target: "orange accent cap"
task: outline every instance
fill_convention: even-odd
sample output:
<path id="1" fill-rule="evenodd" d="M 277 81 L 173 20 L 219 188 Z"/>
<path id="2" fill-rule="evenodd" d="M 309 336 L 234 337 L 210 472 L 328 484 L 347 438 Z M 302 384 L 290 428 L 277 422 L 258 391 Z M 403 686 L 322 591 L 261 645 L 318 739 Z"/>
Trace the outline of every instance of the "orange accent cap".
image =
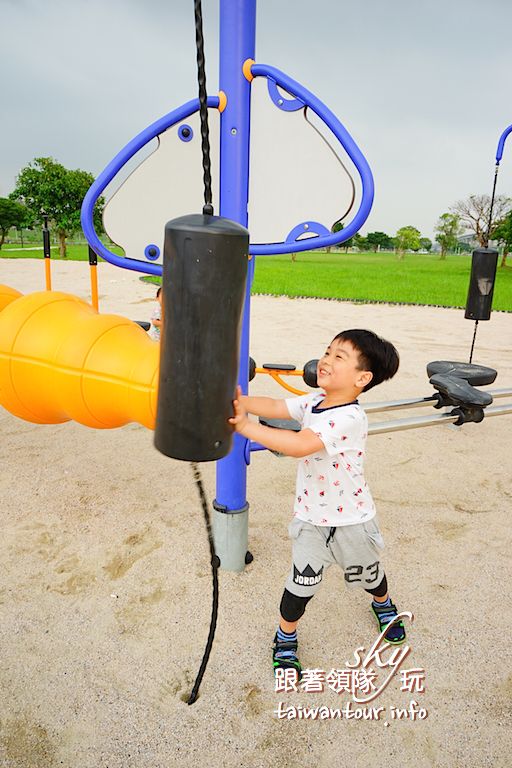
<path id="1" fill-rule="evenodd" d="M 218 109 L 221 114 L 225 109 L 227 105 L 227 97 L 224 91 L 220 90 L 218 94 L 219 100 L 219 102 Z"/>
<path id="2" fill-rule="evenodd" d="M 243 67 L 243 73 L 246 78 L 250 83 L 254 78 L 251 71 L 252 66 L 256 62 L 252 59 L 248 59 L 244 62 Z"/>

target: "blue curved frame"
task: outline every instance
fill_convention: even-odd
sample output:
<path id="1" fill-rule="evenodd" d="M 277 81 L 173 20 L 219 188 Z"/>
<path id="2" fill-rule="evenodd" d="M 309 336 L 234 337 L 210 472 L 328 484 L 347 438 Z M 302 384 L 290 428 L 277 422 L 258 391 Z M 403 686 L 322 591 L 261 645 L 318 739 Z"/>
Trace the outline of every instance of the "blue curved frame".
<path id="1" fill-rule="evenodd" d="M 374 181 L 369 165 L 358 147 L 346 129 L 330 109 L 323 104 L 317 97 L 304 87 L 294 80 L 274 67 L 263 64 L 252 64 L 251 73 L 254 77 L 263 76 L 272 80 L 313 110 L 317 115 L 330 129 L 342 145 L 357 169 L 362 183 L 362 197 L 359 208 L 353 220 L 340 232 L 299 241 L 292 244 L 284 243 L 260 244 L 250 246 L 250 253 L 257 255 L 283 254 L 303 251 L 336 245 L 348 239 L 357 233 L 367 219 L 373 203 L 374 193 Z"/>
<path id="2" fill-rule="evenodd" d="M 96 254 L 112 264 L 127 269 L 153 275 L 162 276 L 162 265 L 150 264 L 141 260 L 118 256 L 112 252 L 101 243 L 94 228 L 93 215 L 95 205 L 100 196 L 122 167 L 142 148 L 150 141 L 180 121 L 199 111 L 199 99 L 193 99 L 154 122 L 135 137 L 117 154 L 91 186 L 84 198 L 81 211 L 81 224 L 86 238 Z M 210 96 L 207 103 L 210 108 L 219 108 L 219 96 Z"/>
<path id="3" fill-rule="evenodd" d="M 251 70 L 254 77 L 262 76 L 283 88 L 313 110 L 330 129 L 342 145 L 356 167 L 362 181 L 362 198 L 355 217 L 344 229 L 336 233 L 322 234 L 312 238 L 291 241 L 291 232 L 285 242 L 260 244 L 251 244 L 248 251 L 253 255 L 268 255 L 294 253 L 336 245 L 347 240 L 359 231 L 369 215 L 374 200 L 374 181 L 369 165 L 357 145 L 341 122 L 316 96 L 290 77 L 273 67 L 262 64 L 253 64 Z M 153 275 L 161 276 L 163 266 L 116 255 L 101 243 L 94 228 L 93 213 L 97 201 L 106 187 L 120 170 L 141 148 L 168 128 L 199 110 L 199 100 L 192 100 L 156 121 L 130 141 L 116 156 L 95 181 L 84 198 L 81 215 L 82 228 L 89 243 L 97 255 L 116 266 Z M 208 106 L 214 108 L 219 106 L 219 96 L 208 97 Z M 292 232 L 304 233 L 298 224 Z M 501 152 L 507 134 L 500 139 Z"/>
<path id="4" fill-rule="evenodd" d="M 496 163 L 499 164 L 502 158 L 505 142 L 508 136 L 512 131 L 512 124 L 505 129 L 500 138 L 498 144 L 496 155 Z"/>

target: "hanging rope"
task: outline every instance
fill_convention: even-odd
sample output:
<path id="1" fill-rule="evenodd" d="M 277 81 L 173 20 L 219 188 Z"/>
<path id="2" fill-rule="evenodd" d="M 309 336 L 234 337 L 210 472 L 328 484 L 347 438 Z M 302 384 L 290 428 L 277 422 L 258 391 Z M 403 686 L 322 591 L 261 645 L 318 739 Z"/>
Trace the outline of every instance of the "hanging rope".
<path id="1" fill-rule="evenodd" d="M 202 26 L 202 19 L 201 0 L 195 0 L 195 16 L 197 59 L 202 145 L 202 155 L 204 190 L 204 198 L 203 215 L 213 215 L 212 196 L 210 150 L 207 108 L 207 100 L 205 66 L 204 45 Z M 209 633 L 203 657 L 194 685 L 187 703 L 191 706 L 197 699 L 199 690 L 209 659 L 215 634 L 218 612 L 218 599 L 219 595 L 218 578 L 219 559 L 216 554 L 208 505 L 199 467 L 197 463 L 191 463 L 194 478 L 198 491 L 203 513 L 209 545 L 212 571 L 212 608 Z"/>
<path id="2" fill-rule="evenodd" d="M 492 220 L 492 216 L 495 197 L 495 194 L 499 169 L 499 163 L 496 163 L 494 179 L 493 187 L 492 191 L 490 207 L 489 218 L 486 236 L 485 243 L 485 247 L 488 247 L 489 240 L 491 235 Z"/>
<path id="3" fill-rule="evenodd" d="M 469 359 L 469 364 L 473 363 L 472 362 L 473 354 L 476 340 L 476 336 L 478 327 L 478 320 L 476 320 L 475 323 L 473 337 L 472 342 Z"/>
<path id="4" fill-rule="evenodd" d="M 220 564 L 219 559 L 216 555 L 207 500 L 205 494 L 199 467 L 195 462 L 191 464 L 202 507 L 208 538 L 211 559 L 213 592 L 211 622 L 207 642 L 198 674 L 191 693 L 187 703 L 191 705 L 197 700 L 200 685 L 206 669 L 214 639 L 218 612 L 218 597 L 219 593 L 218 582 L 218 568 Z"/>
<path id="5" fill-rule="evenodd" d="M 208 215 L 213 215 L 212 196 L 211 169 L 207 100 L 204 46 L 204 42 L 202 26 L 202 15 L 201 0 L 194 0 L 196 36 L 197 60 L 200 112 L 200 118 L 202 142 L 203 171 L 204 189 L 204 198 L 205 204 L 203 208 L 203 214 Z"/>

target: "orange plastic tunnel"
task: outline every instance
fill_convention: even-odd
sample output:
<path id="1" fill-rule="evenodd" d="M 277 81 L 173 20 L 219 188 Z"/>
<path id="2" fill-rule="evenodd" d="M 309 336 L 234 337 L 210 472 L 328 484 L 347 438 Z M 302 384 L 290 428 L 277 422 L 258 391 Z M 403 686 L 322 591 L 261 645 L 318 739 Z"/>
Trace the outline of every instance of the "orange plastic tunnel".
<path id="1" fill-rule="evenodd" d="M 17 417 L 34 423 L 53 424 L 73 420 L 93 428 L 115 428 L 134 421 L 152 429 L 155 423 L 159 359 L 159 347 L 137 324 L 121 316 L 100 314 L 88 303 L 70 294 L 46 291 L 23 296 L 16 290 L 0 284 L 0 405 Z"/>

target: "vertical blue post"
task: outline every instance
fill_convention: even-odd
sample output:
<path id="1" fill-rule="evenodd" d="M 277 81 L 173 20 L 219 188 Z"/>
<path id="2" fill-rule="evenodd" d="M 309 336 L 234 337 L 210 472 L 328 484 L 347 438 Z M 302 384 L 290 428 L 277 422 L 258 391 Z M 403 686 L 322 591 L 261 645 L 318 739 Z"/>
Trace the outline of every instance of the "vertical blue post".
<path id="1" fill-rule="evenodd" d="M 248 59 L 255 59 L 255 45 L 256 0 L 220 0 L 220 89 L 227 96 L 227 106 L 221 114 L 220 127 L 220 215 L 248 227 L 247 207 L 248 201 L 250 131 L 250 84 L 242 72 L 243 63 Z M 235 434 L 233 448 L 229 455 L 217 463 L 217 486 L 213 517 L 213 528 L 216 550 L 222 569 L 241 572 L 244 568 L 248 541 L 248 505 L 246 497 L 246 481 L 247 467 L 244 455 L 245 439 Z M 250 292 L 254 269 L 254 259 L 249 264 L 247 289 L 241 338 L 239 382 L 245 394 L 248 388 L 249 334 L 250 322 Z"/>

